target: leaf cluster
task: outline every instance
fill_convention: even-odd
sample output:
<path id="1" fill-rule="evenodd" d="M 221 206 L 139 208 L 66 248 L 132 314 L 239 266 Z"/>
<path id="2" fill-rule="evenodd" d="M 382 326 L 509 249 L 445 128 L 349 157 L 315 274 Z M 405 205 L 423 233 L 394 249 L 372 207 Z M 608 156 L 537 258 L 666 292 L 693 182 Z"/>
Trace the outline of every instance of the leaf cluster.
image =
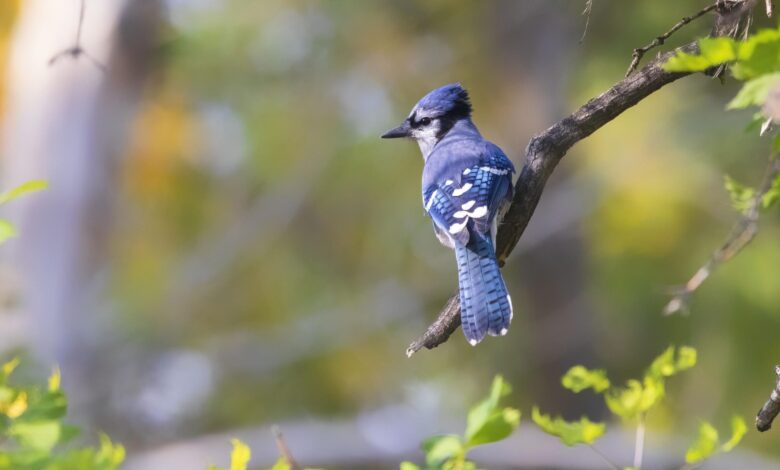
<path id="1" fill-rule="evenodd" d="M 96 447 L 74 448 L 61 452 L 57 452 L 57 447 L 68 442 L 79 433 L 77 428 L 63 422 L 67 409 L 67 399 L 60 387 L 60 374 L 57 369 L 51 374 L 46 388 L 34 386 L 22 387 L 13 385 L 9 379 L 19 363 L 19 359 L 14 359 L 0 366 L 0 442 L 4 443 L 0 449 L 0 470 L 24 469 L 37 470 L 117 470 L 125 457 L 124 447 L 114 443 L 105 435 L 100 435 L 100 444 Z"/>
<path id="2" fill-rule="evenodd" d="M 476 470 L 476 465 L 467 459 L 467 453 L 475 446 L 499 441 L 508 437 L 518 427 L 520 420 L 520 413 L 517 409 L 500 406 L 500 400 L 511 392 L 511 388 L 501 376 L 496 376 L 493 381 L 489 396 L 471 409 L 468 414 L 466 430 L 463 436 L 451 434 L 431 437 L 423 442 L 422 448 L 426 455 L 426 462 L 423 468 L 411 462 L 404 462 L 400 465 L 401 470 Z"/>

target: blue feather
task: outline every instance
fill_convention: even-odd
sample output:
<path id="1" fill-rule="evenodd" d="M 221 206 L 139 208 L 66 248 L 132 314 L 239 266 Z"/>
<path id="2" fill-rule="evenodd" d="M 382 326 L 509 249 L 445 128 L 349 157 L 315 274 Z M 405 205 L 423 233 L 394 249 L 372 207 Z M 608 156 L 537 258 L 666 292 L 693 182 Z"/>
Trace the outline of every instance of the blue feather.
<path id="1" fill-rule="evenodd" d="M 511 301 L 502 278 L 490 237 L 481 234 L 471 229 L 469 245 L 456 244 L 455 248 L 458 270 L 462 328 L 467 339 L 472 345 L 476 345 L 488 334 L 495 336 L 506 334 L 512 318 L 512 310 Z"/>

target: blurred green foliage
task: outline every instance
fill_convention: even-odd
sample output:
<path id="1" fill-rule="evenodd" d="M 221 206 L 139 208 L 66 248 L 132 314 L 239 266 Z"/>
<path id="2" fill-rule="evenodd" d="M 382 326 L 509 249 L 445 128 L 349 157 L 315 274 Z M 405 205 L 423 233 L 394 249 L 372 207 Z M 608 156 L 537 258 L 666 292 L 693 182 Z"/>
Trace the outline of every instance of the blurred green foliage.
<path id="1" fill-rule="evenodd" d="M 96 447 L 72 447 L 65 450 L 59 450 L 78 434 L 78 428 L 63 422 L 67 409 L 67 401 L 64 393 L 60 388 L 60 374 L 57 369 L 50 376 L 47 387 L 29 386 L 18 386 L 11 383 L 10 376 L 19 364 L 18 358 L 5 363 L 0 368 L 0 470 L 118 470 L 125 456 L 125 450 L 121 445 L 115 444 L 105 435 L 100 435 L 100 444 Z"/>

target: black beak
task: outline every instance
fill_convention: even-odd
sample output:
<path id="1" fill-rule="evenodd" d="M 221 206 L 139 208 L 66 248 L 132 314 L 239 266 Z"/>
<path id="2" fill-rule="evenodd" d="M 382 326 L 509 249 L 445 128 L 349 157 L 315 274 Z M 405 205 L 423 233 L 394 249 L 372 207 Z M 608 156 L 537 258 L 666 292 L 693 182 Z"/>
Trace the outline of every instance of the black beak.
<path id="1" fill-rule="evenodd" d="M 408 121 L 404 121 L 401 125 L 395 128 L 388 131 L 381 136 L 381 138 L 397 138 L 410 137 L 411 126 Z"/>

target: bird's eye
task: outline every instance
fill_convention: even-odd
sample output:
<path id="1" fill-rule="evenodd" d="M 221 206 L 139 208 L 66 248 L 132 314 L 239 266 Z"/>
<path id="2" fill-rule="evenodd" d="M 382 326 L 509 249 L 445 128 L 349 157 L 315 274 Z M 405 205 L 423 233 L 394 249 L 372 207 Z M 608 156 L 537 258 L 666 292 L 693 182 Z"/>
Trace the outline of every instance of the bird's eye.
<path id="1" fill-rule="evenodd" d="M 426 126 L 430 124 L 431 122 L 431 118 L 427 117 L 424 117 L 419 120 L 420 124 Z"/>

